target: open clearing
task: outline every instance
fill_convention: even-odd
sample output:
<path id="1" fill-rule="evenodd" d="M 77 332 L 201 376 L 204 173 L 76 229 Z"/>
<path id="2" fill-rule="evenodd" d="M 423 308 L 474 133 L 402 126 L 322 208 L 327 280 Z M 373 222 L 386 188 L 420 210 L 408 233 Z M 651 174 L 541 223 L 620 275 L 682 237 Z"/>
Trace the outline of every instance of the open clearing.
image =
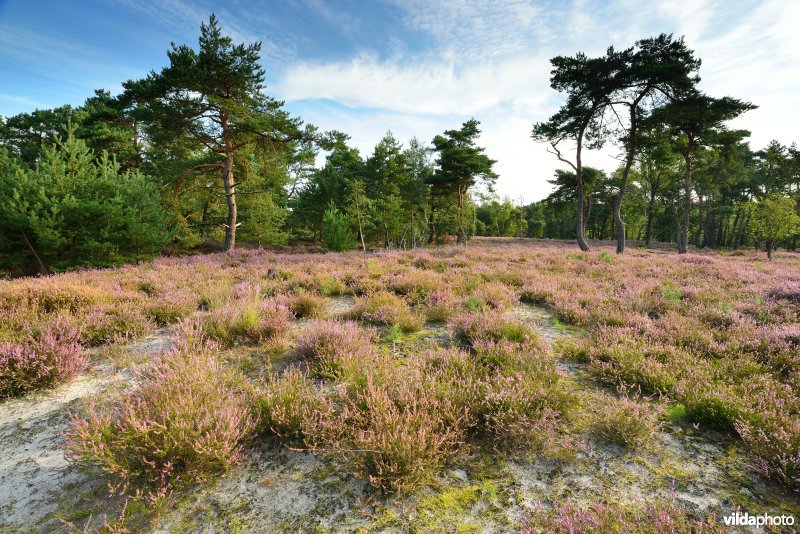
<path id="1" fill-rule="evenodd" d="M 446 248 L 368 254 L 284 255 L 255 251 L 159 260 L 138 266 L 2 282 L 2 333 L 15 343 L 57 314 L 70 317 L 82 330 L 90 364 L 82 375 L 52 389 L 0 401 L 0 530 L 49 532 L 117 522 L 127 496 L 108 496 L 108 484 L 116 479 L 92 461 L 76 462 L 64 450 L 70 412 L 85 418 L 91 399 L 101 406 L 116 406 L 149 380 L 140 371 L 175 348 L 191 319 L 214 341 L 214 357 L 244 382 L 250 398 L 268 398 L 282 377 L 295 371 L 308 379 L 314 396 L 331 403 L 326 416 L 342 427 L 363 425 L 326 442 L 312 439 L 329 421 L 310 423 L 298 415 L 299 434 L 291 434 L 273 405 L 261 401 L 256 429 L 241 441 L 241 458 L 230 468 L 191 483 L 174 482 L 154 513 L 142 500 L 130 499 L 123 522 L 131 530 L 222 532 L 236 531 L 449 532 L 566 531 L 577 507 L 600 517 L 608 507 L 631 524 L 654 523 L 650 513 L 667 509 L 680 529 L 701 520 L 722 530 L 720 518 L 734 511 L 800 515 L 798 460 L 800 456 L 800 257 L 779 253 L 771 263 L 755 253 L 687 255 L 630 250 L 621 258 L 602 248 L 579 254 L 565 243 L 478 238 L 468 249 Z M 408 419 L 415 401 L 450 409 L 461 391 L 454 381 L 441 398 L 401 387 L 411 377 L 432 373 L 431 389 L 441 386 L 457 364 L 470 366 L 476 396 L 503 398 L 502 409 L 466 395 L 461 401 L 468 416 L 430 428 L 454 437 L 437 441 L 443 454 L 429 458 L 412 447 L 408 470 L 378 471 L 353 446 L 366 433 L 377 434 L 375 403 L 363 408 L 371 423 L 347 413 L 377 389 Z M 316 331 L 352 322 L 367 341 L 326 361 L 306 348 Z M 508 379 L 511 389 L 526 372 L 541 378 L 521 394 L 536 399 L 520 408 L 490 383 Z M 386 437 L 372 442 L 380 459 L 393 459 L 394 444 Z M 249 330 L 236 327 L 253 298 L 257 317 Z M 288 323 L 274 323 L 284 307 L 292 312 Z"/>

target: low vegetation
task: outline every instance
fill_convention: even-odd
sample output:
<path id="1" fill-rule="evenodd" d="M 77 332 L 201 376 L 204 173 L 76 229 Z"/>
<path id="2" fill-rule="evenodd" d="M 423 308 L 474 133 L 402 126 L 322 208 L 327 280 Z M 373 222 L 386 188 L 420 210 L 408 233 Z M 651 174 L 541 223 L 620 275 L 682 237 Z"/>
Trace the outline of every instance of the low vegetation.
<path id="1" fill-rule="evenodd" d="M 566 466 L 585 460 L 586 450 L 611 444 L 618 455 L 650 454 L 665 432 L 693 434 L 712 430 L 747 453 L 752 470 L 795 492 L 800 490 L 800 413 L 798 345 L 798 259 L 780 252 L 768 263 L 754 255 L 655 255 L 634 250 L 609 262 L 596 253 L 565 255 L 561 244 L 488 242 L 481 246 L 379 254 L 281 255 L 256 250 L 155 261 L 137 266 L 62 274 L 33 285 L 30 280 L 0 281 L 3 303 L 0 376 L 3 396 L 17 396 L 69 380 L 84 370 L 90 345 L 117 346 L 167 323 L 177 346 L 164 354 L 140 357 L 130 387 L 74 410 L 65 442 L 71 459 L 96 469 L 119 492 L 155 503 L 174 502 L 166 497 L 234 470 L 255 449 L 267 442 L 320 456 L 342 473 L 370 482 L 376 497 L 413 495 L 439 483 L 444 473 L 490 453 L 495 458 L 546 458 Z M 707 517 L 671 504 L 627 508 L 567 501 L 540 509 L 528 506 L 530 528 L 569 532 L 590 524 L 634 531 L 657 518 L 678 528 L 716 524 Z M 551 333 L 582 327 L 586 334 L 552 343 L 543 333 L 546 326 Z M 548 307 L 552 320 L 519 314 L 536 309 L 520 300 Z M 352 309 L 336 309 L 333 302 L 350 302 Z"/>

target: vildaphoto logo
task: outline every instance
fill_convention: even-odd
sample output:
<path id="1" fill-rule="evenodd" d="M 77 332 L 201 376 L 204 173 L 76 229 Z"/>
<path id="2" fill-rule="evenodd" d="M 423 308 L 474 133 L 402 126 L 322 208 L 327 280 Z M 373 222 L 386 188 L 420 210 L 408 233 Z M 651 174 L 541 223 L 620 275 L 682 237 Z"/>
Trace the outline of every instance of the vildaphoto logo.
<path id="1" fill-rule="evenodd" d="M 729 526 L 792 526 L 796 523 L 793 515 L 771 515 L 767 514 L 753 515 L 746 513 L 737 512 L 723 517 L 724 525 Z"/>

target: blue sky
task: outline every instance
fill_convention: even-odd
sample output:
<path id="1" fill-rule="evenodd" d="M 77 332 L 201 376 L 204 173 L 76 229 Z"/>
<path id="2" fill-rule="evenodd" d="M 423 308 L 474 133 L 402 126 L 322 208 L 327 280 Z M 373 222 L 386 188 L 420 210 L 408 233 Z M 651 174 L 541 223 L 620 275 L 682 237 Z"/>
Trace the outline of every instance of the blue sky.
<path id="1" fill-rule="evenodd" d="M 233 0 L 223 3 L 183 0 L 0 0 L 0 116 L 70 103 L 79 106 L 97 87 L 119 92 L 123 80 L 139 78 L 164 66 L 170 42 L 196 44 L 200 23 L 215 11 L 225 32 L 238 41 L 261 41 L 269 94 L 287 101 L 287 109 L 324 129 L 339 129 L 351 135 L 353 144 L 367 154 L 388 129 L 404 142 L 414 135 L 425 141 L 473 116 L 482 122 L 482 143 L 497 162 L 499 194 L 532 202 L 548 193 L 547 180 L 557 166 L 552 156 L 529 139 L 531 123 L 548 118 L 561 101 L 549 87 L 549 57 L 560 54 L 602 54 L 607 46 L 629 47 L 635 40 L 664 32 L 685 36 L 688 45 L 703 59 L 701 87 L 714 96 L 730 95 L 752 101 L 761 107 L 734 122 L 733 126 L 753 131 L 751 144 L 758 149 L 774 137 L 787 144 L 799 139 L 800 108 L 795 100 L 800 91 L 800 1 L 667 0 L 548 1 L 520 0 L 414 0 L 356 1 L 292 0 L 257 2 Z M 589 155 L 588 163 L 610 170 L 617 164 L 612 148 Z"/>

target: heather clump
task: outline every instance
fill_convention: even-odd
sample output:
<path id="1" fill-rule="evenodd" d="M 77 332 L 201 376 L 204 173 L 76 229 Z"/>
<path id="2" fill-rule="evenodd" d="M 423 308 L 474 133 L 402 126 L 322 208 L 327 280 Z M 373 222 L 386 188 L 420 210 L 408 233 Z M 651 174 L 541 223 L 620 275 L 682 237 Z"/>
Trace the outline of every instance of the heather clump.
<path id="1" fill-rule="evenodd" d="M 763 377 L 751 385 L 752 391 L 748 392 L 748 416 L 738 419 L 735 424 L 736 430 L 743 439 L 745 444 L 755 457 L 755 468 L 760 472 L 776 480 L 795 491 L 800 491 L 800 399 L 797 395 L 797 385 L 781 384 Z"/>
<path id="2" fill-rule="evenodd" d="M 445 288 L 436 290 L 429 294 L 421 305 L 422 310 L 427 320 L 433 322 L 447 322 L 456 312 L 460 303 L 460 299 L 450 290 Z"/>
<path id="3" fill-rule="evenodd" d="M 298 341 L 298 353 L 309 361 L 317 373 L 321 376 L 337 379 L 342 379 L 348 376 L 375 357 L 376 353 L 371 341 L 371 334 L 359 327 L 356 323 L 349 321 L 325 320 L 312 323 Z"/>
<path id="4" fill-rule="evenodd" d="M 0 287 L 0 309 L 7 311 L 14 308 L 23 308 L 34 314 L 42 313 L 46 314 L 58 312 L 69 313 L 76 313 L 91 307 L 108 299 L 108 295 L 95 287 L 84 284 L 65 282 L 52 278 L 41 280 L 25 280 L 12 284 L 7 284 Z"/>
<path id="5" fill-rule="evenodd" d="M 543 339 L 536 338 L 529 338 L 522 342 L 516 342 L 505 339 L 497 340 L 477 340 L 472 343 L 474 358 L 490 368 L 502 371 L 511 371 L 518 370 L 522 367 L 529 370 L 539 365 L 553 366 L 553 360 L 546 355 L 547 346 Z"/>
<path id="6" fill-rule="evenodd" d="M 423 326 L 425 320 L 420 315 L 413 311 L 407 302 L 402 298 L 392 293 L 379 291 L 357 299 L 355 306 L 351 313 L 351 317 L 375 324 L 390 326 L 397 325 L 403 332 L 414 332 Z"/>
<path id="7" fill-rule="evenodd" d="M 151 498 L 166 496 L 175 485 L 201 481 L 225 472 L 242 458 L 244 441 L 254 432 L 256 422 L 243 389 L 243 378 L 226 368 L 217 354 L 215 345 L 203 339 L 201 331 L 194 327 L 190 338 L 183 342 L 173 351 L 159 356 L 138 371 L 137 385 L 120 399 L 99 405 L 91 403 L 84 413 L 72 414 L 67 445 L 71 457 L 77 461 L 98 467 L 111 477 L 115 492 L 142 489 Z"/>
<path id="8" fill-rule="evenodd" d="M 317 294 L 305 291 L 299 291 L 286 296 L 286 305 L 291 310 L 295 317 L 300 318 L 312 318 L 320 316 L 324 312 L 325 306 L 325 299 Z"/>
<path id="9" fill-rule="evenodd" d="M 366 410 L 355 412 L 352 423 L 358 430 L 351 435 L 353 449 L 362 451 L 353 460 L 357 471 L 367 477 L 372 484 L 383 490 L 397 491 L 414 486 L 428 476 L 454 452 L 461 438 L 458 428 L 453 422 L 458 420 L 458 415 L 451 413 L 450 402 L 437 399 L 429 392 L 421 391 L 408 383 L 408 389 L 400 388 L 395 399 L 391 398 L 385 389 L 369 384 L 360 400 L 366 405 Z"/>
<path id="10" fill-rule="evenodd" d="M 212 312 L 206 319 L 205 328 L 210 338 L 217 340 L 227 345 L 258 343 L 275 338 L 286 332 L 294 318 L 294 314 L 285 303 L 278 299 L 261 299 L 259 292 L 251 292 L 239 298 L 234 299 L 221 308 Z"/>
<path id="11" fill-rule="evenodd" d="M 463 437 L 460 421 L 465 417 L 452 402 L 438 398 L 421 376 L 421 381 L 397 381 L 389 385 L 379 385 L 371 380 L 354 395 L 343 397 L 344 406 L 335 421 L 320 421 L 316 436 L 322 436 L 313 444 L 340 457 L 357 473 L 366 478 L 381 491 L 392 492 L 410 489 L 429 477 L 455 452 Z"/>
<path id="12" fill-rule="evenodd" d="M 426 377 L 433 378 L 431 388 L 439 399 L 449 401 L 458 413 L 463 413 L 465 417 L 461 422 L 466 429 L 470 430 L 476 428 L 481 411 L 480 401 L 483 396 L 487 381 L 490 375 L 490 370 L 475 359 L 467 352 L 457 348 L 434 349 L 416 355 L 411 363 L 416 371 Z"/>
<path id="13" fill-rule="evenodd" d="M 441 276 L 434 272 L 427 270 L 421 270 L 415 269 L 402 272 L 393 276 L 389 280 L 388 285 L 390 289 L 399 295 L 403 295 L 411 302 L 418 303 L 424 301 L 428 296 L 437 291 L 442 287 L 442 280 Z"/>
<path id="14" fill-rule="evenodd" d="M 303 372 L 296 368 L 291 368 L 282 373 L 272 372 L 268 375 L 264 387 L 256 396 L 256 409 L 260 417 L 260 427 L 278 436 L 284 443 L 300 447 L 304 446 L 308 433 L 318 426 L 320 421 L 327 420 L 334 416 L 332 405 L 321 388 L 313 383 Z"/>
<path id="15" fill-rule="evenodd" d="M 619 446 L 633 448 L 640 447 L 656 429 L 655 419 L 652 409 L 645 403 L 641 401 L 638 394 L 629 395 L 627 388 L 620 386 L 618 390 L 618 398 L 610 402 L 605 402 L 597 406 L 591 425 L 591 431 L 596 439 L 615 444 Z"/>
<path id="16" fill-rule="evenodd" d="M 461 314 L 454 317 L 451 322 L 454 333 L 457 339 L 471 346 L 480 341 L 499 341 L 504 340 L 517 343 L 526 343 L 535 341 L 539 336 L 532 328 L 498 311 L 469 314 Z"/>
<path id="17" fill-rule="evenodd" d="M 118 343 L 144 336 L 152 332 L 155 328 L 154 322 L 140 309 L 135 306 L 124 306 L 103 307 L 87 313 L 79 318 L 82 329 L 81 341 L 86 346 L 97 346 L 110 343 Z"/>
<path id="18" fill-rule="evenodd" d="M 518 295 L 504 284 L 499 282 L 488 282 L 477 287 L 473 292 L 473 296 L 476 297 L 486 304 L 489 308 L 503 310 L 508 308 L 519 300 Z"/>
<path id="19" fill-rule="evenodd" d="M 81 332 L 67 316 L 57 315 L 47 323 L 35 334 L 30 334 L 24 341 L 10 342 L 0 342 L 0 399 L 20 395 L 30 391 L 52 387 L 80 374 L 86 366 L 86 357 L 80 344 Z"/>
<path id="20" fill-rule="evenodd" d="M 534 375 L 523 372 L 504 374 L 497 373 L 491 376 L 484 382 L 483 397 L 480 407 L 479 428 L 497 446 L 503 448 L 521 448 L 535 450 L 553 437 L 566 406 L 567 398 L 566 392 L 557 388 L 558 376 L 554 369 L 549 375 Z"/>

